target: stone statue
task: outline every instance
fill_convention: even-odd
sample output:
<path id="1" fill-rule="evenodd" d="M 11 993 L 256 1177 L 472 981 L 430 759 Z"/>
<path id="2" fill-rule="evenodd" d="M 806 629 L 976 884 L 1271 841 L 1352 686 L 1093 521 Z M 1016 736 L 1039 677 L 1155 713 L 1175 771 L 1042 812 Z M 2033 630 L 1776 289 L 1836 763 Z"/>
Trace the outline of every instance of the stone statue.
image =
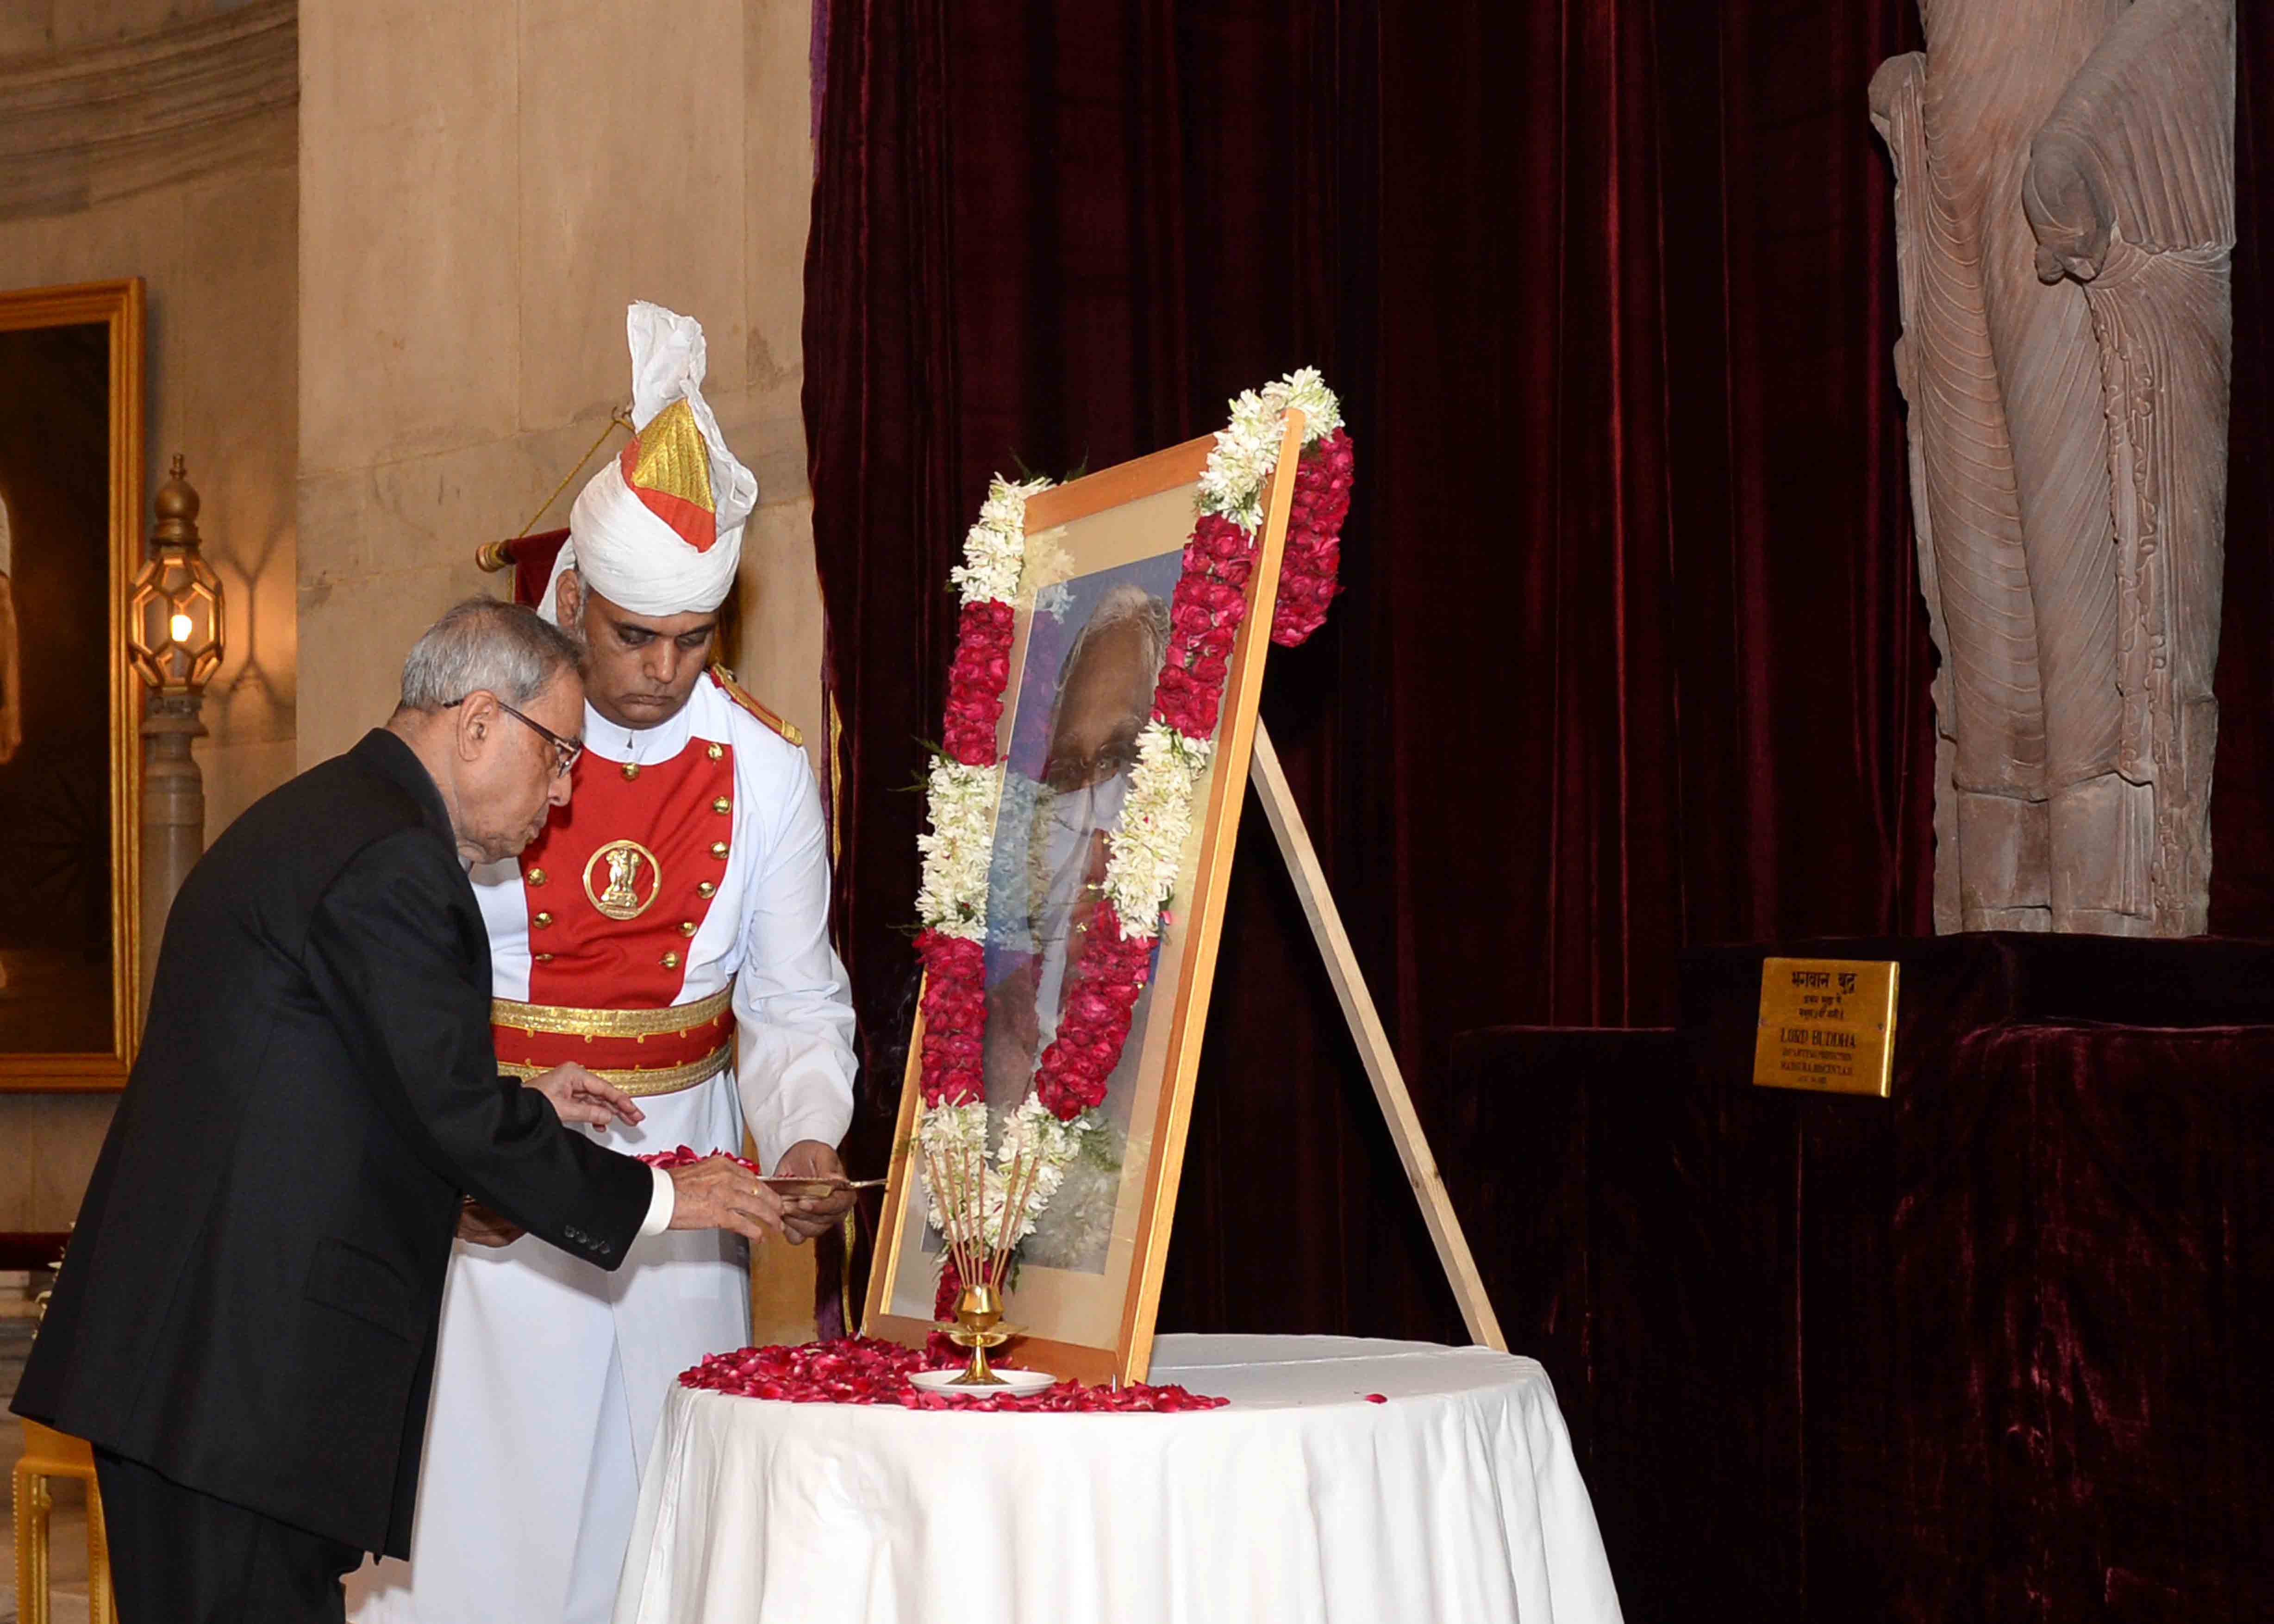
<path id="1" fill-rule="evenodd" d="M 1905 401 L 1920 573 L 1937 651 L 1936 928 L 2186 936 L 2205 929 L 2231 356 L 2234 81 L 2233 0 L 1920 0 L 1927 49 L 1883 64 L 1870 88 L 1872 119 L 1893 156 L 1902 335 L 1894 360 Z"/>

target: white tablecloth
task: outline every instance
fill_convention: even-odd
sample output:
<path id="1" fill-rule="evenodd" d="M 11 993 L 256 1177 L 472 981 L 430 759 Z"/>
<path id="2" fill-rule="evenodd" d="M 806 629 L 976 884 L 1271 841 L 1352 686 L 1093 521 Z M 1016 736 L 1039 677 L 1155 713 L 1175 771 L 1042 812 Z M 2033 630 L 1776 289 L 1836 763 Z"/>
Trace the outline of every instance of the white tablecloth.
<path id="1" fill-rule="evenodd" d="M 1163 1336 L 1151 1378 L 1231 1400 L 1220 1410 L 1169 1415 L 975 1414 L 767 1402 L 674 1389 L 649 1462 L 614 1624 L 1198 1624 L 1198 1620 L 1595 1624 L 1620 1615 L 1591 1506 L 1547 1376 L 1536 1362 L 1480 1349 L 1349 1338 Z"/>

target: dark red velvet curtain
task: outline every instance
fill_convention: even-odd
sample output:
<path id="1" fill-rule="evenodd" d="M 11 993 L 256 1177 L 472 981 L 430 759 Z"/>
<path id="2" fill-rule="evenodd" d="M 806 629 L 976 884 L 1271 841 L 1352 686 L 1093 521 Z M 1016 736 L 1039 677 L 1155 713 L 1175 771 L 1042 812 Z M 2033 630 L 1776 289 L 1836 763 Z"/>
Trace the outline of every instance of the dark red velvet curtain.
<path id="1" fill-rule="evenodd" d="M 1264 708 L 1429 1124 L 1452 1120 L 1439 1046 L 1458 1030 L 1501 1022 L 1637 1025 L 1671 1018 L 1675 953 L 1693 943 L 1931 929 L 1931 654 L 1916 589 L 1898 395 L 1889 169 L 1867 122 L 1864 86 L 1880 60 L 1916 42 L 1909 0 L 1562 0 L 1386 5 L 1374 0 L 834 1 L 808 271 L 806 405 L 833 685 L 847 734 L 840 923 L 870 1056 L 868 1150 L 882 1157 L 906 1031 L 921 740 L 935 736 L 953 616 L 944 578 L 991 470 L 1096 468 L 1213 428 L 1233 391 L 1314 362 L 1345 396 L 1360 466 L 1344 558 L 1348 592 L 1311 646 L 1273 655 Z M 1268 835 L 1254 817 L 1243 831 L 1164 1305 L 1164 1326 L 1421 1331 L 1457 1329 Z M 2274 596 L 2263 553 L 2270 494 L 2251 449 L 2268 421 L 2255 140 L 2247 134 L 2238 424 L 2213 921 L 2228 931 L 2274 925 L 2266 813 Z M 2248 107 L 2268 94 L 2266 27 L 2245 17 Z"/>
<path id="2" fill-rule="evenodd" d="M 2274 434 L 2274 18 L 2263 6 L 2238 4 L 2238 233 L 2234 286 L 2235 343 L 2224 623 L 2216 684 L 2221 721 L 2211 811 L 2213 850 L 2210 925 L 2218 935 L 2274 937 L 2274 470 L 2270 470 L 2267 447 Z"/>
<path id="3" fill-rule="evenodd" d="M 2274 1459 L 2274 1410 L 2255 1394 L 2274 1313 L 2274 945 L 1979 934 L 1818 945 L 1901 961 L 1902 1012 L 1889 1101 L 1756 1088 L 1751 1083 L 1762 950 L 1720 947 L 1684 955 L 1684 1032 L 1502 1028 L 1467 1032 L 1453 1043 L 1456 1124 L 1445 1171 L 1461 1210 L 1500 1214 L 1476 1248 L 1512 1342 L 1549 1370 L 1630 1620 L 1726 1618 L 1812 1624 L 2260 1620 L 2274 1615 L 2274 1553 L 2255 1511 Z"/>

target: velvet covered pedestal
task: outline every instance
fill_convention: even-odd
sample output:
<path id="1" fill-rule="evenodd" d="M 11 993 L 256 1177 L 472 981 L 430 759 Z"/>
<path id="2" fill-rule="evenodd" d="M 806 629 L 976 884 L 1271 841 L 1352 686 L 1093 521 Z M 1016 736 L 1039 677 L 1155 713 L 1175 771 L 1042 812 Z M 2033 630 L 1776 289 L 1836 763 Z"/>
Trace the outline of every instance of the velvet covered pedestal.
<path id="1" fill-rule="evenodd" d="M 1472 1103 L 1446 1169 L 1461 1209 L 1502 1214 L 1479 1250 L 1511 1343 L 1541 1358 L 1557 1385 L 1630 1620 L 1736 1615 L 1765 1620 L 2258 1619 L 2274 1615 L 2274 1538 L 2262 1506 L 2274 1471 L 2274 1403 L 2262 1391 L 2274 1350 L 2274 944 L 1997 936 L 1700 950 L 1685 958 L 1680 1032 L 1480 1031 L 1457 1040 L 1457 1097 Z M 1894 1079 L 1889 1101 L 1755 1088 L 1750 1081 L 1760 959 L 1769 952 L 1902 962 Z"/>

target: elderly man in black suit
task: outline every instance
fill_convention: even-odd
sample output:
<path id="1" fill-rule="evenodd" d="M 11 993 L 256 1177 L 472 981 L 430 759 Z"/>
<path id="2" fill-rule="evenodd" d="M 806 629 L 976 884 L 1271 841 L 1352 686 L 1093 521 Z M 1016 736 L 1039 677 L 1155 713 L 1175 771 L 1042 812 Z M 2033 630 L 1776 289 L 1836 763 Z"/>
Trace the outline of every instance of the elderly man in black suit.
<path id="1" fill-rule="evenodd" d="M 144 1042 L 90 1184 L 66 1261 L 13 1407 L 94 1445 L 123 1624 L 342 1619 L 340 1577 L 368 1552 L 406 1553 L 447 1260 L 465 1202 L 474 1201 L 561 1248 L 614 1268 L 636 1237 L 670 1228 L 728 1228 L 755 1240 L 782 1228 L 781 1199 L 726 1157 L 663 1173 L 563 1127 L 639 1115 L 628 1097 L 571 1065 L 523 1086 L 494 1067 L 486 934 L 464 868 L 516 854 L 567 796 L 584 710 L 577 645 L 525 610 L 478 598 L 452 610 L 421 638 L 405 664 L 401 703 L 386 727 L 263 799 L 225 832 L 187 878 L 168 921 Z"/>

